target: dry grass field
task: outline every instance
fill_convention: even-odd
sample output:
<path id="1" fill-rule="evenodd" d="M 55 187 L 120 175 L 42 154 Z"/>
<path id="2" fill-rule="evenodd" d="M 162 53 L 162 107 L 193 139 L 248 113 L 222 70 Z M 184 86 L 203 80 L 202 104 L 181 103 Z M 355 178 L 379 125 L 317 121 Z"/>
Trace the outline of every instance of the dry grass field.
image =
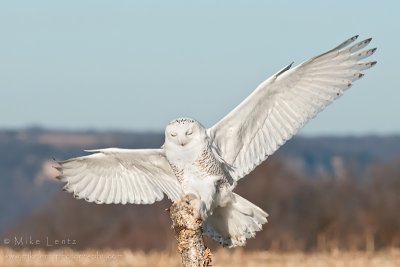
<path id="1" fill-rule="evenodd" d="M 0 251 L 0 266 L 4 267 L 13 266 L 75 266 L 79 267 L 84 266 L 113 266 L 162 267 L 166 266 L 170 267 L 181 266 L 179 257 L 175 253 L 155 252 L 151 253 L 135 252 L 127 250 L 102 250 L 98 251 L 94 250 L 76 251 L 68 250 L 58 250 L 47 252 L 36 250 L 15 251 L 3 247 Z M 309 254 L 292 252 L 288 253 L 268 252 L 246 252 L 239 250 L 220 250 L 213 254 L 213 266 L 242 266 L 256 267 L 267 266 L 276 267 L 280 266 L 289 267 L 313 266 L 330 267 L 345 267 L 349 266 L 362 267 L 374 266 L 378 267 L 395 267 L 400 266 L 400 249 L 392 249 L 385 251 L 372 253 L 358 252 L 313 253 Z"/>

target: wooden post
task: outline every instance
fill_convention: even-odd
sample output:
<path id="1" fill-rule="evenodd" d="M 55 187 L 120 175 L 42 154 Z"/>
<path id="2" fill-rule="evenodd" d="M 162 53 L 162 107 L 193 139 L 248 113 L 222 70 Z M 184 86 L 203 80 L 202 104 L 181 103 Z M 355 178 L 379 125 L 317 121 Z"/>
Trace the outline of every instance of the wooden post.
<path id="1" fill-rule="evenodd" d="M 176 238 L 178 242 L 178 250 L 181 254 L 182 262 L 184 267 L 202 267 L 211 266 L 211 253 L 209 249 L 205 247 L 202 234 L 202 227 L 201 229 L 202 222 L 201 218 L 195 213 L 192 206 L 190 197 L 186 196 L 171 205 L 169 212 L 173 223 L 172 227 L 174 228 Z"/>

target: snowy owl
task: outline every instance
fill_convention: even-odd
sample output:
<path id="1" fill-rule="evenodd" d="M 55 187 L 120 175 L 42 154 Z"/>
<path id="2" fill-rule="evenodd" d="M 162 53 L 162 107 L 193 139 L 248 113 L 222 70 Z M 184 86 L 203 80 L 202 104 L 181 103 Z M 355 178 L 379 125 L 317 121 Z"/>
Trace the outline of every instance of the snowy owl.
<path id="1" fill-rule="evenodd" d="M 189 118 L 179 118 L 170 122 L 165 128 L 165 144 L 159 149 L 125 149 L 111 148 L 95 150 L 89 150 L 92 154 L 58 162 L 59 178 L 67 184 L 63 188 L 78 198 L 97 203 L 148 204 L 162 200 L 165 193 L 173 202 L 188 194 L 198 214 L 203 220 L 203 233 L 228 247 L 243 246 L 248 238 L 253 237 L 267 221 L 268 214 L 260 208 L 233 192 L 237 182 L 248 174 L 289 139 L 310 119 L 350 88 L 353 82 L 365 75 L 361 72 L 375 65 L 377 61 L 361 61 L 374 53 L 376 48 L 360 51 L 371 42 L 371 38 L 352 45 L 358 36 L 354 36 L 336 47 L 293 68 L 289 65 L 261 83 L 252 94 L 221 120 L 210 128 L 206 128 L 196 120 Z"/>

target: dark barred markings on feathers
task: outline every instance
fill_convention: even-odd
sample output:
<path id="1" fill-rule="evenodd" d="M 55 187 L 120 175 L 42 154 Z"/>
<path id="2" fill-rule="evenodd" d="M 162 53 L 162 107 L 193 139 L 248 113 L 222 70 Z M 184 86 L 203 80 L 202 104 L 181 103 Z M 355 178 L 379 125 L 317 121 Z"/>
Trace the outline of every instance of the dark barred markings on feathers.
<path id="1" fill-rule="evenodd" d="M 212 153 L 212 151 L 206 146 L 203 150 L 199 157 L 194 163 L 197 166 L 205 173 L 209 175 L 218 176 L 225 176 L 225 174 L 221 166 Z"/>
<path id="2" fill-rule="evenodd" d="M 190 118 L 178 118 L 173 120 L 169 123 L 169 125 L 174 124 L 182 124 L 193 123 L 196 121 Z"/>
<path id="3" fill-rule="evenodd" d="M 179 168 L 174 164 L 170 163 L 170 165 L 176 177 L 180 183 L 182 183 L 184 174 L 184 170 Z"/>

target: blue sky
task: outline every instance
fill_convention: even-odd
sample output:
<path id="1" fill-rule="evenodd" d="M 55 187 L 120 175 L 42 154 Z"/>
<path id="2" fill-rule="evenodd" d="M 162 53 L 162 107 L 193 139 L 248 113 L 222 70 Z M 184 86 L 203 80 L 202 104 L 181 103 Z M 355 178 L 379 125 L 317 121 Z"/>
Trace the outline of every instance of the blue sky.
<path id="1" fill-rule="evenodd" d="M 262 81 L 292 61 L 297 64 L 333 47 L 352 35 L 359 34 L 361 39 L 373 37 L 372 47 L 379 47 L 373 58 L 379 62 L 340 99 L 320 114 L 301 131 L 306 135 L 337 134 L 400 134 L 400 116 L 399 47 L 399 1 L 217 1 L 170 1 L 1 1 L 0 9 L 0 128 L 16 128 L 38 125 L 50 128 L 112 130 L 162 130 L 171 119 L 181 116 L 190 116 L 210 127 L 238 104 Z"/>

